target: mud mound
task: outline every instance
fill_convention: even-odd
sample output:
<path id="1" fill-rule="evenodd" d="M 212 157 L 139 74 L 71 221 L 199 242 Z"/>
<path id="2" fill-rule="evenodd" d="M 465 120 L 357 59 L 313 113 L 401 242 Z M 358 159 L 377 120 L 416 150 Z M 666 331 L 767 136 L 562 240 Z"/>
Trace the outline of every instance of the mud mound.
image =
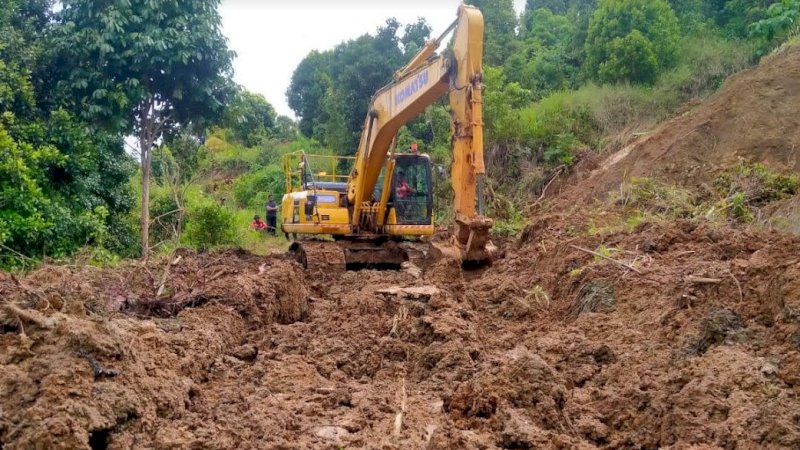
<path id="1" fill-rule="evenodd" d="M 552 367 L 569 393 L 561 408 L 572 427 L 551 408 L 541 405 L 537 411 L 550 411 L 548 426 L 528 408 L 521 419 L 508 422 L 514 408 L 508 398 L 525 398 L 521 392 L 509 392 L 500 378 L 477 382 L 477 388 L 455 391 L 459 404 L 483 405 L 492 398 L 503 424 L 493 424 L 522 448 L 545 446 L 577 435 L 582 443 L 611 448 L 644 448 L 700 446 L 719 448 L 793 448 L 800 445 L 800 420 L 793 397 L 798 393 L 797 379 L 800 324 L 795 316 L 798 291 L 800 239 L 776 233 L 754 232 L 686 221 L 674 223 L 647 223 L 632 232 L 565 238 L 562 230 L 586 218 L 560 215 L 546 218 L 531 227 L 522 248 L 493 270 L 514 279 L 520 290 L 508 294 L 520 296 L 535 286 L 543 287 L 554 298 L 546 316 L 532 323 L 522 321 L 515 325 L 492 310 L 508 341 L 522 343 Z M 576 249 L 595 249 L 605 247 L 619 264 Z M 576 305 L 604 304 L 596 298 L 613 298 L 613 307 L 576 309 Z M 641 274 L 626 268 L 625 264 L 637 268 Z M 463 408 L 455 410 L 459 417 L 465 415 Z M 544 435 L 551 443 L 539 444 Z M 545 404 L 559 404 L 556 397 Z"/>
<path id="2" fill-rule="evenodd" d="M 618 187 L 624 178 L 646 176 L 697 189 L 712 179 L 713 175 L 742 161 L 764 163 L 773 171 L 783 173 L 797 173 L 800 168 L 800 118 L 796 113 L 796 106 L 800 101 L 800 46 L 793 46 L 767 58 L 758 66 L 731 77 L 716 95 L 696 108 L 664 124 L 606 159 L 575 189 L 576 195 L 584 199 L 603 195 Z"/>
<path id="3" fill-rule="evenodd" d="M 244 366 L 257 357 L 262 340 L 252 343 L 250 333 L 274 323 L 289 323 L 304 319 L 309 312 L 302 271 L 293 263 L 241 254 L 196 255 L 187 253 L 160 264 L 131 264 L 115 270 L 84 268 L 46 267 L 22 278 L 0 275 L 0 321 L 2 325 L 0 361 L 0 444 L 5 448 L 164 448 L 175 444 L 191 445 L 181 428 L 173 424 L 181 419 L 200 427 L 204 418 L 194 411 L 202 385 L 227 368 Z M 155 272 L 170 267 L 167 277 Z"/>

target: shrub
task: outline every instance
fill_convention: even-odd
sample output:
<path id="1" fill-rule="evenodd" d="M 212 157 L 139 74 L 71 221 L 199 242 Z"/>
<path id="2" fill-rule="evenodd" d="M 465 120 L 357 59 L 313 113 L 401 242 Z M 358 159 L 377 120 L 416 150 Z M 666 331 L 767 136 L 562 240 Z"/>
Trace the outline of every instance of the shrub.
<path id="1" fill-rule="evenodd" d="M 792 34 L 797 34 L 800 29 L 800 0 L 779 0 L 770 6 L 767 11 L 766 17 L 750 25 L 749 32 L 752 37 L 762 40 L 762 52 L 779 42 L 785 39 Z"/>
<path id="2" fill-rule="evenodd" d="M 738 192 L 729 197 L 729 206 L 730 216 L 734 219 L 744 223 L 748 223 L 754 221 L 754 216 L 743 192 Z"/>
<path id="3" fill-rule="evenodd" d="M 753 164 L 741 164 L 719 175 L 713 185 L 726 197 L 732 197 L 740 193 L 743 200 L 750 205 L 759 206 L 794 195 L 799 191 L 800 179 L 797 175 L 782 175 L 771 172 L 764 164 L 757 163 Z"/>
<path id="4" fill-rule="evenodd" d="M 681 42 L 680 58 L 677 68 L 661 75 L 656 90 L 663 92 L 673 92 L 684 98 L 699 97 L 715 91 L 719 88 L 728 76 L 749 66 L 753 63 L 754 45 L 744 41 L 729 41 L 711 32 L 698 35 L 686 37 Z"/>
<path id="5" fill-rule="evenodd" d="M 623 184 L 617 203 L 627 206 L 668 216 L 685 218 L 694 215 L 694 204 L 691 194 L 685 189 L 660 183 L 651 178 L 632 177 L 629 181 Z"/>
<path id="6" fill-rule="evenodd" d="M 795 175 L 784 175 L 773 173 L 763 164 L 757 163 L 753 164 L 741 164 L 720 174 L 714 181 L 714 186 L 721 195 L 725 197 L 724 203 L 730 218 L 739 222 L 748 223 L 753 221 L 758 207 L 797 194 L 800 184 L 800 178 Z"/>
<path id="7" fill-rule="evenodd" d="M 202 251 L 221 245 L 231 245 L 236 243 L 236 235 L 234 226 L 235 220 L 234 214 L 230 211 L 215 204 L 210 203 L 199 206 L 189 213 L 190 219 L 187 223 L 185 237 L 186 243 Z"/>
<path id="8" fill-rule="evenodd" d="M 594 121 L 587 105 L 579 102 L 571 92 L 559 92 L 549 96 L 521 111 L 520 115 L 523 128 L 521 135 L 523 144 L 529 148 L 539 150 L 537 157 L 552 166 L 563 164 L 570 165 L 574 160 L 574 150 L 587 145 L 592 145 L 598 136 Z"/>
<path id="9" fill-rule="evenodd" d="M 250 172 L 243 175 L 236 179 L 233 186 L 233 191 L 234 197 L 238 206 L 244 208 L 252 208 L 257 209 L 265 204 L 269 194 L 273 195 L 278 202 L 285 191 L 285 181 L 283 173 L 280 167 L 276 166 L 267 166 L 255 171 Z"/>
<path id="10" fill-rule="evenodd" d="M 635 29 L 623 38 L 616 37 L 608 44 L 607 53 L 607 59 L 599 64 L 597 76 L 600 81 L 609 82 L 626 81 L 651 84 L 655 81 L 659 69 L 659 65 L 653 44 L 638 30 Z"/>
<path id="11" fill-rule="evenodd" d="M 150 202 L 150 216 L 152 221 L 150 229 L 150 238 L 152 242 L 157 243 L 175 239 L 178 225 L 179 214 L 178 207 L 174 199 L 164 190 L 154 189 Z"/>

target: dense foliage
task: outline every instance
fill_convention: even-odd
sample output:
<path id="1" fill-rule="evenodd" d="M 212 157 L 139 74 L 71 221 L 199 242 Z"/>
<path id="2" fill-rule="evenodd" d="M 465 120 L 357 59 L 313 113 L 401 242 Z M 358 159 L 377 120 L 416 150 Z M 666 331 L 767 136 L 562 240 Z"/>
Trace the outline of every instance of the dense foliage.
<path id="1" fill-rule="evenodd" d="M 616 82 L 623 81 L 647 83 L 654 83 L 658 74 L 675 65 L 677 57 L 679 34 L 678 20 L 668 3 L 664 0 L 601 0 L 590 22 L 585 46 L 586 52 L 586 68 L 595 79 L 605 82 Z"/>
<path id="2" fill-rule="evenodd" d="M 124 153 L 121 137 L 98 130 L 90 132 L 91 124 L 70 112 L 73 97 L 55 92 L 55 80 L 51 77 L 60 62 L 51 52 L 48 24 L 52 22 L 51 3 L 46 1 L 1 0 L 0 5 L 0 85 L 0 246 L 0 266 L 13 266 L 26 264 L 26 257 L 63 257 L 85 246 L 104 246 L 127 255 L 131 251 L 132 233 L 122 216 L 133 206 L 133 197 L 126 185 L 135 165 Z"/>
<path id="3" fill-rule="evenodd" d="M 400 25 L 395 19 L 390 19 L 372 35 L 364 35 L 340 44 L 333 49 L 325 52 L 312 51 L 300 64 L 294 72 L 287 94 L 288 104 L 300 118 L 300 130 L 304 135 L 315 138 L 344 154 L 354 154 L 361 127 L 366 116 L 369 98 L 381 87 L 390 81 L 394 72 L 405 63 L 413 49 L 419 49 L 430 36 L 430 28 L 423 20 L 407 26 L 399 37 Z"/>
<path id="4" fill-rule="evenodd" d="M 201 126 L 218 121 L 231 95 L 232 54 L 221 31 L 221 18 L 217 10 L 219 0 L 129 0 L 111 3 L 100 7 L 92 0 L 61 0 L 62 10 L 56 15 L 59 25 L 53 31 L 54 50 L 58 55 L 62 69 L 60 87 L 67 90 L 76 98 L 75 107 L 87 119 L 97 121 L 114 131 L 134 134 L 138 141 L 142 180 L 142 212 L 140 221 L 143 257 L 147 257 L 149 250 L 149 190 L 153 145 L 174 127 L 190 125 Z"/>

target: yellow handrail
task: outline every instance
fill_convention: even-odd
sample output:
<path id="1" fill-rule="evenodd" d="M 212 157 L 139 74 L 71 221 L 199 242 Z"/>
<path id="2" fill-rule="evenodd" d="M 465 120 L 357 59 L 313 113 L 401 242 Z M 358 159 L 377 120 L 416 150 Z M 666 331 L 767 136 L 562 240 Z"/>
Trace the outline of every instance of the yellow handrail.
<path id="1" fill-rule="evenodd" d="M 303 151 L 298 151 L 283 155 L 282 160 L 286 192 L 296 192 L 305 190 L 304 181 L 304 176 L 310 176 L 314 181 L 331 182 L 346 182 L 349 177 L 349 172 L 345 173 L 341 173 L 341 167 L 343 160 L 345 166 L 351 165 L 355 158 L 349 156 L 317 155 L 307 154 Z M 304 167 L 307 163 L 309 167 Z"/>

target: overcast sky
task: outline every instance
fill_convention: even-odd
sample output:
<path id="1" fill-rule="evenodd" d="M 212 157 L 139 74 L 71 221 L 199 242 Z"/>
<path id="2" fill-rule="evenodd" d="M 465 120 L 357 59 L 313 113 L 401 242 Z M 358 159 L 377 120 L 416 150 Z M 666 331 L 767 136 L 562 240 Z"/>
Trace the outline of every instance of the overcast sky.
<path id="1" fill-rule="evenodd" d="M 403 25 L 413 22 L 419 17 L 424 17 L 433 29 L 432 35 L 439 35 L 455 18 L 459 0 L 235 0 L 223 0 L 221 9 L 224 31 L 229 40 L 229 47 L 238 54 L 234 62 L 235 80 L 249 90 L 264 95 L 280 114 L 294 116 L 286 102 L 285 93 L 294 70 L 301 60 L 313 49 L 322 50 L 330 49 L 344 40 L 355 38 L 365 33 L 372 33 L 390 17 L 395 17 Z M 523 9 L 525 0 L 513 0 L 518 13 Z"/>

